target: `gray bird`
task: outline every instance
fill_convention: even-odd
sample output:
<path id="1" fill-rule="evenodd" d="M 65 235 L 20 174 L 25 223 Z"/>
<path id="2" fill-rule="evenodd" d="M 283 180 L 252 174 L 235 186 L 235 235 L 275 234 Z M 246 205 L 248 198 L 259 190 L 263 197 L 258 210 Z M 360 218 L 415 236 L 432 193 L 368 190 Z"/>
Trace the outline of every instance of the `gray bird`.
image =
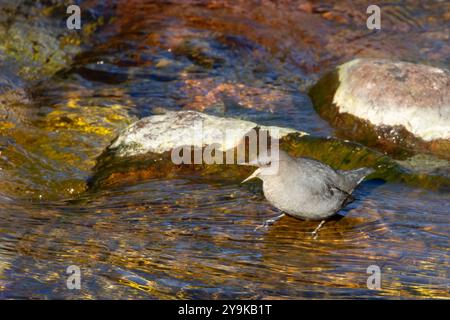
<path id="1" fill-rule="evenodd" d="M 272 205 L 284 213 L 280 216 L 266 221 L 263 226 L 271 224 L 286 214 L 305 220 L 317 220 L 321 221 L 317 228 L 312 232 L 316 238 L 318 230 L 322 227 L 326 220 L 334 215 L 348 204 L 354 200 L 351 194 L 355 187 L 368 175 L 375 171 L 370 168 L 362 168 L 347 171 L 335 170 L 329 166 L 319 161 L 304 157 L 294 158 L 280 150 L 277 157 L 270 157 L 258 158 L 257 165 L 260 167 L 241 183 L 257 177 L 263 181 L 263 191 L 266 198 Z M 273 165 L 278 168 L 274 173 Z"/>

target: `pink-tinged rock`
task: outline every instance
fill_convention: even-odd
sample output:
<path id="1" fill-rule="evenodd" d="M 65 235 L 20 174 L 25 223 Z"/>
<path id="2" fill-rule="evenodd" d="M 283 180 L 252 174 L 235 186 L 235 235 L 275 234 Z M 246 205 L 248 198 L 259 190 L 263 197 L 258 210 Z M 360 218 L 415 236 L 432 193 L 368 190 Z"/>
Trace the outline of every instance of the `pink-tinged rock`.
<path id="1" fill-rule="evenodd" d="M 446 158 L 450 158 L 450 71 L 429 66 L 404 62 L 373 59 L 356 59 L 339 66 L 336 70 L 324 76 L 310 92 L 315 106 L 319 113 L 337 128 L 340 135 L 377 147 L 389 152 L 431 152 Z"/>

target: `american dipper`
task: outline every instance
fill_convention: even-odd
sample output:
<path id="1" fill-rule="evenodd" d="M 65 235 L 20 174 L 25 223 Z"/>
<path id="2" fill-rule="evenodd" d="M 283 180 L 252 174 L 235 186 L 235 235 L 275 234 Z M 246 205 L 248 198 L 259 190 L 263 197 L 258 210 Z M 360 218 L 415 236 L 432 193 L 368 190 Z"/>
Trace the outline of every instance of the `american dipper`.
<path id="1" fill-rule="evenodd" d="M 258 158 L 257 165 L 260 167 L 241 183 L 257 177 L 263 181 L 263 191 L 266 198 L 272 205 L 281 210 L 283 214 L 273 219 L 267 220 L 263 226 L 268 226 L 286 214 L 305 220 L 322 220 L 313 233 L 316 239 L 318 230 L 322 227 L 325 221 L 354 200 L 351 194 L 355 187 L 368 175 L 375 171 L 370 168 L 361 168 L 347 171 L 336 170 L 321 162 L 313 159 L 304 157 L 294 158 L 279 149 L 278 156 L 273 157 L 269 156 Z M 273 165 L 278 168 L 275 171 Z"/>

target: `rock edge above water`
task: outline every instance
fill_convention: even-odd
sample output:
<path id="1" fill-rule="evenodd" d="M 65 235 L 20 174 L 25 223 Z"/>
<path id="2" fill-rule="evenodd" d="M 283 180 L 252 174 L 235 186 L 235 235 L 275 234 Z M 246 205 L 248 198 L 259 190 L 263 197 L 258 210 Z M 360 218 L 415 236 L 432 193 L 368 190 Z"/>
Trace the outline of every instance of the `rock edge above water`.
<path id="1" fill-rule="evenodd" d="M 117 157 L 134 156 L 142 155 L 148 153 L 163 153 L 182 146 L 190 146 L 200 148 L 209 145 L 216 144 L 219 151 L 225 151 L 236 147 L 245 135 L 254 129 L 267 130 L 272 138 L 280 139 L 290 133 L 296 133 L 300 135 L 307 134 L 293 129 L 270 126 L 260 126 L 254 122 L 231 118 L 225 118 L 209 115 L 194 111 L 180 111 L 178 112 L 170 112 L 160 115 L 156 115 L 144 118 L 136 122 L 125 129 L 111 145 L 109 149 L 114 151 Z"/>

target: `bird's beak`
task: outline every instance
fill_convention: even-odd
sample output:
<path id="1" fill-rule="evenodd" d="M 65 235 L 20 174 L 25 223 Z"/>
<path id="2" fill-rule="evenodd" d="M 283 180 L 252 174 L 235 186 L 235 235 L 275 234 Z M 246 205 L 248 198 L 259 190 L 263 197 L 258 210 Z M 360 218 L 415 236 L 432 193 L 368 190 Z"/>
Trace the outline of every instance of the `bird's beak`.
<path id="1" fill-rule="evenodd" d="M 257 169 L 247 178 L 240 183 L 244 183 L 252 179 L 257 177 L 261 170 L 259 167 L 258 169 Z"/>

